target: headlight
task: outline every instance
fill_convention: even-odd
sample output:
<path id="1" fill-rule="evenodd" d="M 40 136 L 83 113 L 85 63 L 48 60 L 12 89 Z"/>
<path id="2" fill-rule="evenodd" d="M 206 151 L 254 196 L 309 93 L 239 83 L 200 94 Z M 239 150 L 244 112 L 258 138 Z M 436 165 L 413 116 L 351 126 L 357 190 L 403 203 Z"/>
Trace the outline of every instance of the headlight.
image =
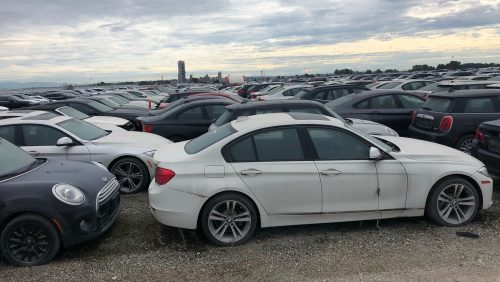
<path id="1" fill-rule="evenodd" d="M 144 153 L 143 154 L 149 157 L 153 158 L 155 153 L 157 152 L 154 150 L 153 151 L 149 151 Z"/>
<path id="2" fill-rule="evenodd" d="M 52 191 L 55 197 L 59 200 L 67 204 L 72 205 L 79 205 L 83 204 L 85 200 L 85 196 L 82 191 L 78 188 L 72 185 L 68 184 L 57 184 L 53 186 Z"/>
<path id="3" fill-rule="evenodd" d="M 101 168 L 106 171 L 108 171 L 108 169 L 102 164 L 98 162 L 92 161 L 92 163 L 93 163 L 97 166 Z"/>
<path id="4" fill-rule="evenodd" d="M 487 169 L 485 168 L 487 167 L 483 167 L 477 171 L 479 173 L 489 178 L 490 176 L 488 173 Z"/>

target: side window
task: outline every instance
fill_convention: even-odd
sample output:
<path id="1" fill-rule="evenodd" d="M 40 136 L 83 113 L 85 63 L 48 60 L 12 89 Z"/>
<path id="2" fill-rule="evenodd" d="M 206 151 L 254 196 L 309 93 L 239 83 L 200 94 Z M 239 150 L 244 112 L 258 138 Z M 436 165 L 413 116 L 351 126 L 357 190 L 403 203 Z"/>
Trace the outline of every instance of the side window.
<path id="1" fill-rule="evenodd" d="M 359 88 L 358 88 L 354 88 L 350 90 L 353 91 L 350 93 L 357 93 L 355 94 L 360 93 L 367 90 Z"/>
<path id="2" fill-rule="evenodd" d="M 296 129 L 276 129 L 263 132 L 260 132 L 232 144 L 228 151 L 232 161 L 239 162 L 257 162 L 284 161 L 304 161 L 304 155 L 297 131 Z"/>
<path id="3" fill-rule="evenodd" d="M 94 112 L 91 108 L 86 105 L 78 103 L 70 103 L 69 106 L 75 109 L 88 115 L 90 115 Z M 59 106 L 63 106 L 62 104 Z"/>
<path id="4" fill-rule="evenodd" d="M 397 108 L 397 105 L 392 95 L 384 95 L 386 96 L 380 96 L 369 99 L 370 103 L 369 109 L 393 109 Z"/>
<path id="5" fill-rule="evenodd" d="M 24 146 L 56 146 L 57 140 L 63 137 L 66 137 L 66 135 L 60 131 L 51 127 L 39 125 L 22 125 L 22 132 L 24 139 Z"/>
<path id="6" fill-rule="evenodd" d="M 196 107 L 193 107 L 182 112 L 176 117 L 179 119 L 203 119 L 202 107 L 200 106 Z"/>
<path id="7" fill-rule="evenodd" d="M 211 119 L 216 119 L 220 116 L 226 111 L 225 107 L 227 106 L 225 105 L 208 105 L 205 107 L 208 115 L 208 119 L 213 120 Z"/>
<path id="8" fill-rule="evenodd" d="M 261 114 L 275 113 L 279 113 L 283 111 L 280 109 L 276 109 L 276 108 L 274 109 L 257 109 L 255 112 L 256 115 Z"/>
<path id="9" fill-rule="evenodd" d="M 334 129 L 318 128 L 310 128 L 308 131 L 318 155 L 319 160 L 369 160 L 369 150 L 370 146 L 358 138 L 352 135 L 342 131 Z"/>
<path id="10" fill-rule="evenodd" d="M 289 109 L 289 112 L 309 113 L 314 114 L 323 114 L 322 110 L 319 108 L 307 107 L 309 108 L 293 108 Z"/>
<path id="11" fill-rule="evenodd" d="M 313 99 L 326 100 L 327 96 L 329 92 L 330 91 L 320 91 L 316 93 L 315 92 Z"/>
<path id="12" fill-rule="evenodd" d="M 407 91 L 410 90 L 414 90 L 414 86 L 413 83 L 407 83 L 403 85 L 402 84 L 402 89 Z"/>
<path id="13" fill-rule="evenodd" d="M 414 96 L 408 95 L 398 95 L 399 99 L 401 102 L 404 108 L 421 108 L 425 101 Z"/>
<path id="14" fill-rule="evenodd" d="M 303 90 L 301 89 L 303 88 L 296 88 L 291 90 L 292 92 L 292 96 L 294 96 Z"/>
<path id="15" fill-rule="evenodd" d="M 283 92 L 283 96 L 293 96 L 293 94 L 292 90 L 288 90 Z"/>
<path id="16" fill-rule="evenodd" d="M 350 94 L 349 89 L 335 89 L 333 90 L 332 90 L 334 99 L 336 99 L 347 95 Z"/>
<path id="17" fill-rule="evenodd" d="M 15 133 L 15 126 L 2 126 L 4 127 L 0 127 L 0 137 L 12 143 L 17 145 L 19 144 L 16 144 Z"/>
<path id="18" fill-rule="evenodd" d="M 354 105 L 355 108 L 360 109 L 368 109 L 369 102 L 368 98 L 367 100 L 365 100 L 356 104 L 357 105 Z"/>
<path id="19" fill-rule="evenodd" d="M 464 109 L 464 113 L 496 113 L 493 102 L 491 98 L 470 98 L 472 99 L 467 99 L 466 102 Z"/>

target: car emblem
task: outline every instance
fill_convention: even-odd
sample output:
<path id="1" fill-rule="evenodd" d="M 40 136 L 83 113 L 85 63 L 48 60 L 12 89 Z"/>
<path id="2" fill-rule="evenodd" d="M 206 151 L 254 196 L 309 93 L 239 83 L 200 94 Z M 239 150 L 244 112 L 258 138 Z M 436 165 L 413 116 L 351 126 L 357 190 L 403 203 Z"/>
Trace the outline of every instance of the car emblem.
<path id="1" fill-rule="evenodd" d="M 107 177 L 103 177 L 102 179 L 105 183 L 107 181 Z"/>

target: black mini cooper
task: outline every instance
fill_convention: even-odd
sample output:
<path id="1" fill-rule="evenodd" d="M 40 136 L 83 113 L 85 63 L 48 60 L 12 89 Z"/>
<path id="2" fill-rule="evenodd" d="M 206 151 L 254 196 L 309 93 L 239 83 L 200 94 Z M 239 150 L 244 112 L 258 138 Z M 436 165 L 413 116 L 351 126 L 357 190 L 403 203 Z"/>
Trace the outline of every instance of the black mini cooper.
<path id="1" fill-rule="evenodd" d="M 121 209 L 119 191 L 119 185 L 114 176 L 103 166 L 97 163 L 40 159 L 36 159 L 4 139 L 0 138 L 0 244 L 1 252 L 5 259 L 16 266 L 29 266 L 43 264 L 52 260 L 61 247 L 68 247 L 96 237 L 110 228 L 117 219 Z"/>

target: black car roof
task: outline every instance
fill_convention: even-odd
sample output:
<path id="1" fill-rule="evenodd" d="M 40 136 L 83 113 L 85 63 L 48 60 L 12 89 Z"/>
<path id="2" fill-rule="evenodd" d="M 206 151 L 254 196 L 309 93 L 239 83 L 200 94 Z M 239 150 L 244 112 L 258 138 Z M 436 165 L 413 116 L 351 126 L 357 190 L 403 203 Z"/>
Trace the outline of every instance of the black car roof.
<path id="1" fill-rule="evenodd" d="M 280 107 L 283 105 L 290 106 L 320 106 L 324 105 L 316 101 L 306 100 L 274 100 L 270 101 L 259 101 L 249 102 L 241 104 L 234 104 L 227 107 L 227 109 L 232 110 L 239 110 L 258 109 L 262 109 Z"/>
<path id="2" fill-rule="evenodd" d="M 500 96 L 500 89 L 470 89 L 468 90 L 461 90 L 442 92 L 433 93 L 430 97 L 483 97 L 496 96 Z"/>

